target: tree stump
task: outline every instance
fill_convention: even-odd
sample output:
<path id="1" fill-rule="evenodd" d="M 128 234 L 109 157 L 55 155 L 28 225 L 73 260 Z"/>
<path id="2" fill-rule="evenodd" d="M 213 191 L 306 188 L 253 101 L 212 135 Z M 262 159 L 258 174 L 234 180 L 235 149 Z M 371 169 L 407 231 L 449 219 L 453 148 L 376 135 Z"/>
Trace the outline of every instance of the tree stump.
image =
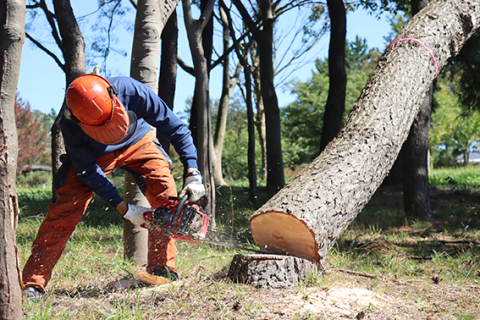
<path id="1" fill-rule="evenodd" d="M 279 289 L 291 287 L 296 285 L 312 276 L 323 272 L 319 272 L 317 265 L 308 260 L 291 256 L 268 254 L 239 254 L 234 256 L 228 272 L 228 276 L 232 281 L 246 284 L 250 284 L 258 288 L 271 289 Z"/>

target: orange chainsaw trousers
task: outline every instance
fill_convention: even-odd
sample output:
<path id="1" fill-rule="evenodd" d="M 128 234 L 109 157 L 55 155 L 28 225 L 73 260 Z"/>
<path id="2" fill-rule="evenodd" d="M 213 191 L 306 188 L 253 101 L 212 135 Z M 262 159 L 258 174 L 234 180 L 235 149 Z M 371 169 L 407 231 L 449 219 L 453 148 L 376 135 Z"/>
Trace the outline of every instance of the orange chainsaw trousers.
<path id="1" fill-rule="evenodd" d="M 31 255 L 27 261 L 23 271 L 22 278 L 24 285 L 35 287 L 43 291 L 51 277 L 53 269 L 64 251 L 66 244 L 86 210 L 94 194 L 90 187 L 81 181 L 71 167 L 66 178 L 64 185 L 57 190 L 57 199 L 48 205 L 48 211 L 40 227 L 36 238 L 33 242 Z M 170 165 L 154 141 L 155 135 L 151 132 L 131 147 L 109 154 L 97 159 L 97 164 L 107 176 L 116 168 L 126 167 L 141 175 L 146 185 L 146 189 L 144 193 L 152 208 L 159 207 L 169 197 L 177 197 L 176 185 L 170 170 Z M 158 230 L 148 229 L 148 260 L 147 271 L 152 271 L 166 265 L 175 271 L 176 246 L 175 240 L 163 235 Z"/>

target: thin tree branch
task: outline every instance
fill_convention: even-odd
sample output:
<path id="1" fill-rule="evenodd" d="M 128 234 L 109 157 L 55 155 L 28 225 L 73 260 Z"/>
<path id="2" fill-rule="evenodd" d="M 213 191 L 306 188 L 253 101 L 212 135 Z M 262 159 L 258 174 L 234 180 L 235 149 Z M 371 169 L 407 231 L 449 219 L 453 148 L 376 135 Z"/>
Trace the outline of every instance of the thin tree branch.
<path id="1" fill-rule="evenodd" d="M 40 3 L 36 2 L 38 3 L 34 3 L 33 5 L 26 5 L 26 9 L 35 9 L 40 7 Z"/>
<path id="2" fill-rule="evenodd" d="M 182 60 L 180 56 L 177 56 L 177 62 L 178 64 L 184 71 L 193 76 L 195 76 L 194 68 L 188 65 Z"/>
<path id="3" fill-rule="evenodd" d="M 25 34 L 27 38 L 31 41 L 40 49 L 46 53 L 53 58 L 55 62 L 59 65 L 61 69 L 65 72 L 65 65 L 60 61 L 56 55 L 49 50 L 36 40 L 32 37 L 26 32 Z"/>
<path id="4" fill-rule="evenodd" d="M 64 54 L 64 48 L 63 43 L 58 32 L 55 21 L 54 22 L 55 16 L 53 13 L 49 11 L 46 4 L 44 0 L 40 0 L 40 7 L 44 12 L 46 16 L 48 22 L 52 30 L 52 35 L 58 47 L 59 47 L 63 54 Z"/>
<path id="5" fill-rule="evenodd" d="M 233 45 L 229 47 L 222 56 L 218 57 L 218 59 L 214 61 L 215 62 L 211 64 L 210 70 L 212 70 L 212 69 L 220 64 L 221 64 L 225 57 L 226 56 L 232 52 L 235 48 L 235 46 Z M 249 34 L 247 31 L 246 33 L 242 34 L 238 41 L 241 41 L 245 39 Z"/>
<path id="6" fill-rule="evenodd" d="M 246 9 L 242 3 L 241 0 L 232 0 L 233 3 L 237 9 L 240 13 L 244 22 L 247 26 L 247 27 L 254 36 L 255 37 L 257 37 L 259 32 L 260 32 L 259 27 L 257 27 L 257 25 L 251 17 Z"/>
<path id="7" fill-rule="evenodd" d="M 109 24 L 107 30 L 107 43 L 104 55 L 104 63 L 105 71 L 107 68 L 107 58 L 109 54 L 110 50 L 111 38 L 111 32 L 114 18 L 115 14 L 115 10 L 119 7 L 121 2 L 119 0 L 112 9 Z"/>
<path id="8" fill-rule="evenodd" d="M 276 8 L 276 4 L 280 4 L 278 3 L 282 0 L 278 0 L 273 7 L 275 8 L 275 16 L 279 16 L 293 9 L 308 5 L 315 5 L 313 4 L 320 5 L 326 5 L 326 1 L 310 1 L 310 0 L 295 2 L 295 4 L 292 4 L 292 2 L 290 2 L 281 7 Z"/>

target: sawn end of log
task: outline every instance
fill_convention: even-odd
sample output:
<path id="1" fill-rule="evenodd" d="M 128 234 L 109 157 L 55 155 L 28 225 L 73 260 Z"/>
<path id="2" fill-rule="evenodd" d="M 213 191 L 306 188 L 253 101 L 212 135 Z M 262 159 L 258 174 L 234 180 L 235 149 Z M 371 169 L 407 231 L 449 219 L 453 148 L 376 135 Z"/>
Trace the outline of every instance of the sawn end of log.
<path id="1" fill-rule="evenodd" d="M 281 212 L 267 211 L 254 216 L 250 221 L 250 226 L 254 242 L 260 249 L 270 253 L 281 254 L 293 256 L 319 263 L 320 257 L 318 253 L 318 246 L 316 242 L 314 233 L 309 229 L 305 223 L 293 215 Z"/>

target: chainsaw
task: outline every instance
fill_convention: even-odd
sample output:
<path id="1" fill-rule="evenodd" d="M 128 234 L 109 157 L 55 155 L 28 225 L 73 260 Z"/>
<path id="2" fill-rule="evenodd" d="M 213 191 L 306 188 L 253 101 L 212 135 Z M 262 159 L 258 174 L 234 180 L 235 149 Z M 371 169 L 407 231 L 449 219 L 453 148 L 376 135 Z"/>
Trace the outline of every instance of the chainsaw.
<path id="1" fill-rule="evenodd" d="M 264 254 L 268 252 L 225 243 L 207 239 L 206 236 L 208 230 L 210 219 L 205 212 L 208 202 L 208 198 L 204 195 L 201 206 L 195 202 L 188 201 L 189 196 L 187 193 L 182 199 L 170 198 L 160 207 L 156 208 L 153 212 L 144 212 L 144 218 L 150 222 L 148 227 L 156 229 L 164 235 L 172 238 L 178 240 L 191 243 L 195 243 L 204 242 L 226 247 L 239 249 Z"/>

